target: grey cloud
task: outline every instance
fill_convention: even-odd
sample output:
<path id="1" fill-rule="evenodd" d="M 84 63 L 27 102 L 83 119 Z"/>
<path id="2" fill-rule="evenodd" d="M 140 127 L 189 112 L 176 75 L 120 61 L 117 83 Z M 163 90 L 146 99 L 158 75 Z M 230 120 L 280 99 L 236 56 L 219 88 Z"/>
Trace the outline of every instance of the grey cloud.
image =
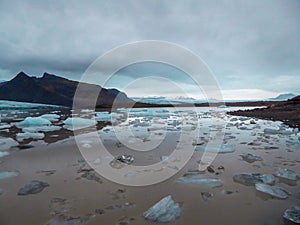
<path id="1" fill-rule="evenodd" d="M 256 88 L 278 92 L 297 92 L 300 85 L 300 41 L 300 0 L 268 0 L 242 1 L 236 0 L 206 1 L 202 0 L 172 1 L 151 0 L 140 1 L 136 0 L 114 1 L 11 1 L 1 0 L 0 5 L 0 79 L 9 79 L 20 70 L 37 75 L 41 74 L 45 71 L 52 73 L 57 73 L 73 79 L 78 79 L 88 66 L 99 56 L 112 48 L 124 43 L 148 39 L 156 39 L 174 42 L 190 49 L 200 56 L 210 67 L 214 73 L 222 89 Z"/>

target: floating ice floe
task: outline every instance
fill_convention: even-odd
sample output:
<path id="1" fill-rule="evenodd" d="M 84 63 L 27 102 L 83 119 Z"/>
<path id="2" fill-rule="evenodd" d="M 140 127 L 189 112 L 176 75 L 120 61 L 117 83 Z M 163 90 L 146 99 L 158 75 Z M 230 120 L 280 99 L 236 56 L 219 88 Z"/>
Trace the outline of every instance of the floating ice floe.
<path id="1" fill-rule="evenodd" d="M 219 187 L 223 186 L 223 182 L 219 179 L 209 178 L 203 178 L 199 176 L 195 175 L 197 176 L 185 176 L 181 177 L 176 180 L 176 183 L 183 184 L 190 184 L 199 186 L 203 187 L 212 188 Z"/>
<path id="2" fill-rule="evenodd" d="M 229 108 L 229 106 L 225 105 L 222 105 L 218 106 L 218 108 Z"/>
<path id="3" fill-rule="evenodd" d="M 40 126 L 50 126 L 51 124 L 51 122 L 47 119 L 39 117 L 27 117 L 26 119 L 21 122 L 16 123 L 16 127 L 21 128 L 29 127 Z"/>
<path id="4" fill-rule="evenodd" d="M 25 133 L 17 133 L 16 137 L 18 141 L 22 141 L 26 139 L 42 139 L 46 136 L 45 135 L 44 133 L 28 132 L 23 132 Z"/>
<path id="5" fill-rule="evenodd" d="M 93 113 L 95 111 L 91 109 L 82 109 L 81 112 L 84 113 Z"/>
<path id="6" fill-rule="evenodd" d="M 300 179 L 299 175 L 297 174 L 293 171 L 289 169 L 283 168 L 279 168 L 275 175 L 278 177 L 293 181 L 296 181 Z"/>
<path id="7" fill-rule="evenodd" d="M 175 202 L 170 195 L 162 199 L 154 205 L 143 214 L 144 218 L 153 222 L 160 223 L 167 223 L 172 222 L 179 218 L 181 213 L 181 209 L 179 203 Z"/>
<path id="8" fill-rule="evenodd" d="M 207 145 L 203 146 L 196 146 L 195 149 L 197 151 L 205 151 L 209 152 L 224 153 L 231 153 L 235 151 L 235 146 L 230 144 L 223 144 L 220 148 L 210 147 L 205 146 Z"/>
<path id="9" fill-rule="evenodd" d="M 123 114 L 115 113 L 114 112 L 110 113 L 106 111 L 104 112 L 99 112 L 95 113 L 95 115 L 94 119 L 97 121 L 102 121 L 115 122 L 117 120 L 121 119 L 123 116 Z"/>
<path id="10" fill-rule="evenodd" d="M 4 179 L 17 176 L 19 175 L 19 173 L 15 171 L 3 171 L 5 172 L 0 172 L 0 179 Z"/>
<path id="11" fill-rule="evenodd" d="M 35 194 L 41 192 L 44 188 L 49 186 L 49 184 L 45 182 L 37 180 L 34 180 L 29 183 L 28 183 L 18 191 L 18 195 L 24 195 Z"/>
<path id="12" fill-rule="evenodd" d="M 289 209 L 287 209 L 284 213 L 283 217 L 288 220 L 293 222 L 297 224 L 300 224 L 300 205 L 296 205 L 298 206 L 294 206 Z"/>
<path id="13" fill-rule="evenodd" d="M 265 128 L 264 131 L 265 134 L 269 134 L 274 135 L 278 134 L 285 135 L 290 135 L 296 133 L 292 130 L 278 129 L 279 130 L 270 128 Z"/>
<path id="14" fill-rule="evenodd" d="M 77 117 L 71 117 L 73 118 L 68 118 L 63 122 L 64 124 L 64 128 L 65 128 L 72 131 L 80 129 L 82 129 L 90 127 L 95 125 L 98 123 L 93 119 L 88 119 Z"/>
<path id="15" fill-rule="evenodd" d="M 233 176 L 233 180 L 236 182 L 241 183 L 247 185 L 254 185 L 260 183 L 271 184 L 275 182 L 275 178 L 273 175 L 269 174 L 251 173 L 243 173 L 241 174 L 237 174 Z"/>
<path id="16" fill-rule="evenodd" d="M 256 155 L 251 153 L 245 153 L 241 155 L 240 155 L 244 161 L 251 163 L 257 161 L 261 161 L 263 160 L 262 157 Z"/>
<path id="17" fill-rule="evenodd" d="M 52 122 L 56 122 L 60 119 L 60 115 L 56 114 L 44 114 L 39 117 L 45 119 L 46 119 Z"/>
<path id="18" fill-rule="evenodd" d="M 291 194 L 288 191 L 280 187 L 275 186 L 271 186 L 267 184 L 260 183 L 256 183 L 255 186 L 256 190 L 257 190 L 264 193 L 277 198 L 284 199 L 289 198 L 287 197 Z"/>
<path id="19" fill-rule="evenodd" d="M 18 146 L 18 142 L 17 142 L 11 138 L 1 138 L 0 136 L 0 151 L 2 151 L 9 150 L 11 147 Z"/>
<path id="20" fill-rule="evenodd" d="M 11 125 L 7 124 L 4 124 L 0 125 L 0 130 L 2 130 L 7 129 L 11 127 Z"/>
<path id="21" fill-rule="evenodd" d="M 57 131 L 61 129 L 61 127 L 59 126 L 55 126 L 52 125 L 48 126 L 44 126 L 30 127 L 26 127 L 22 128 L 22 131 L 26 133 L 26 132 L 33 133 L 40 132 L 44 132 Z"/>

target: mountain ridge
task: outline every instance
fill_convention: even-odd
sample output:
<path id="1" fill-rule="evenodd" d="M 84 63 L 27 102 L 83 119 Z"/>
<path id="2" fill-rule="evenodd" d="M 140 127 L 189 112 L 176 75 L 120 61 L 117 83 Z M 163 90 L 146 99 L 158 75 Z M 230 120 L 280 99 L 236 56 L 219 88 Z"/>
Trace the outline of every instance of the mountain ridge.
<path id="1" fill-rule="evenodd" d="M 0 99 L 5 100 L 25 102 L 59 105 L 71 107 L 73 103 L 73 99 L 78 86 L 80 83 L 80 89 L 86 99 L 80 99 L 82 106 L 92 107 L 91 100 L 96 98 L 93 94 L 97 93 L 96 102 L 96 106 L 109 105 L 125 103 L 129 103 L 133 104 L 136 102 L 129 98 L 128 98 L 126 94 L 116 89 L 106 89 L 96 84 L 82 83 L 45 72 L 42 77 L 29 76 L 25 72 L 21 71 L 13 78 L 9 81 L 4 82 L 0 84 Z"/>

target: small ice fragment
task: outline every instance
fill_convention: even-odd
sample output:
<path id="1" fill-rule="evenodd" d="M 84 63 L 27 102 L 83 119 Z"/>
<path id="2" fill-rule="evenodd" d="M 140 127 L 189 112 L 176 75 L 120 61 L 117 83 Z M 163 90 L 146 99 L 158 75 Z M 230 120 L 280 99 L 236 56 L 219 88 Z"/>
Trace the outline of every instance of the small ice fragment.
<path id="1" fill-rule="evenodd" d="M 38 133 L 27 132 L 23 133 L 17 133 L 16 137 L 18 141 L 23 141 L 23 140 L 32 138 L 33 139 L 43 139 L 45 137 L 44 133 Z"/>
<path id="2" fill-rule="evenodd" d="M 43 132 L 47 132 L 60 130 L 62 128 L 59 126 L 55 126 L 52 125 L 48 126 L 44 126 L 30 127 L 26 127 L 21 130 L 26 133 L 27 132 L 32 133 L 41 132 L 39 131 Z"/>
<path id="3" fill-rule="evenodd" d="M 4 125 L 0 125 L 0 130 L 7 129 L 11 127 L 11 125 L 7 124 L 2 124 Z"/>
<path id="4" fill-rule="evenodd" d="M 201 196 L 204 201 L 207 201 L 213 197 L 213 194 L 209 192 L 201 192 Z"/>
<path id="5" fill-rule="evenodd" d="M 5 156 L 9 155 L 9 153 L 5 151 L 0 151 L 0 158 L 4 157 Z"/>
<path id="6" fill-rule="evenodd" d="M 160 157 L 161 161 L 165 161 L 169 159 L 169 157 L 167 156 L 162 156 Z"/>
<path id="7" fill-rule="evenodd" d="M 4 179 L 17 176 L 19 175 L 19 173 L 14 171 L 3 171 L 5 172 L 0 172 L 0 179 Z"/>
<path id="8" fill-rule="evenodd" d="M 57 122 L 59 120 L 60 116 L 61 115 L 55 114 L 44 114 L 39 117 L 45 119 L 46 119 L 52 122 Z"/>
<path id="9" fill-rule="evenodd" d="M 291 130 L 277 129 L 279 130 L 270 128 L 265 128 L 264 131 L 265 134 L 269 134 L 273 135 L 277 134 L 286 135 L 290 135 L 295 133 L 295 132 Z"/>
<path id="10" fill-rule="evenodd" d="M 233 180 L 236 182 L 241 183 L 247 185 L 254 185 L 258 183 L 260 183 L 271 184 L 275 182 L 275 178 L 273 175 L 269 174 L 251 173 L 244 173 L 240 174 L 237 174 L 233 176 Z"/>
<path id="11" fill-rule="evenodd" d="M 224 153 L 230 153 L 235 151 L 235 146 L 233 145 L 228 144 L 224 144 L 219 148 L 209 147 L 205 146 L 201 145 L 203 146 L 196 146 L 195 149 L 197 151 L 205 151 L 209 152 Z"/>
<path id="12" fill-rule="evenodd" d="M 296 205 L 298 206 L 294 206 L 289 209 L 287 209 L 284 213 L 283 217 L 288 220 L 293 222 L 297 224 L 300 224 L 300 205 Z"/>
<path id="13" fill-rule="evenodd" d="M 121 162 L 129 165 L 129 164 L 133 163 L 134 159 L 134 157 L 130 155 L 125 155 L 127 154 L 119 156 L 116 158 L 116 159 Z"/>
<path id="14" fill-rule="evenodd" d="M 123 114 L 115 113 L 114 112 L 110 113 L 106 111 L 102 112 L 97 112 L 95 115 L 94 119 L 97 121 L 109 121 L 113 122 L 122 118 L 123 116 Z"/>
<path id="15" fill-rule="evenodd" d="M 293 171 L 289 169 L 283 168 L 279 168 L 275 175 L 278 177 L 293 181 L 295 181 L 299 180 L 300 177 Z"/>
<path id="16" fill-rule="evenodd" d="M 225 105 L 222 105 L 218 106 L 218 108 L 229 108 L 229 106 Z"/>
<path id="17" fill-rule="evenodd" d="M 72 118 L 67 118 L 63 123 L 65 124 L 64 127 L 65 128 L 72 131 L 80 129 L 82 129 L 96 125 L 97 123 L 96 121 L 92 119 L 87 119 L 78 117 L 74 117 Z"/>
<path id="18" fill-rule="evenodd" d="M 172 197 L 169 195 L 158 202 L 149 209 L 143 214 L 144 218 L 153 222 L 162 223 L 167 223 L 172 222 L 179 218 L 181 213 L 181 209 L 179 203 L 173 201 Z"/>
<path id="19" fill-rule="evenodd" d="M 206 178 L 202 178 L 198 176 L 184 176 L 179 178 L 176 181 L 176 183 L 183 184 L 191 184 L 204 187 L 211 188 L 220 187 L 224 185 L 220 179 Z"/>
<path id="20" fill-rule="evenodd" d="M 91 109 L 82 109 L 81 112 L 84 113 L 93 113 L 95 111 Z"/>
<path id="21" fill-rule="evenodd" d="M 288 197 L 290 193 L 284 189 L 280 187 L 275 186 L 271 186 L 267 184 L 260 183 L 256 183 L 258 184 L 255 184 L 256 190 L 267 194 L 277 198 L 284 199 L 288 198 Z"/>
<path id="22" fill-rule="evenodd" d="M 28 183 L 18 191 L 18 195 L 24 195 L 35 194 L 41 192 L 44 188 L 49 186 L 49 184 L 45 182 L 36 180 L 34 180 L 29 183 Z"/>
<path id="23" fill-rule="evenodd" d="M 11 138 L 0 138 L 0 151 L 3 150 L 8 150 L 12 147 L 20 145 L 17 143 L 19 142 L 17 142 Z"/>
<path id="24" fill-rule="evenodd" d="M 261 157 L 251 153 L 245 153 L 241 155 L 240 155 L 244 161 L 251 163 L 257 161 L 262 161 L 263 159 Z"/>

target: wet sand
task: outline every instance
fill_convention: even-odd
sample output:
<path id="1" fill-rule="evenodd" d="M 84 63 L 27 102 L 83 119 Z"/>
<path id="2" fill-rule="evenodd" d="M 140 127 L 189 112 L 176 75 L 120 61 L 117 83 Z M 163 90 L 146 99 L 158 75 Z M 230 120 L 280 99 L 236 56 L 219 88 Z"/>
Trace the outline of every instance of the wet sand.
<path id="1" fill-rule="evenodd" d="M 48 145 L 39 142 L 35 143 L 35 147 L 15 152 L 1 159 L 0 171 L 20 171 L 19 176 L 0 180 L 0 188 L 5 192 L 0 196 L 0 200 L 5 204 L 0 204 L 0 224 L 10 225 L 19 224 L 45 224 L 59 214 L 84 217 L 88 219 L 86 225 L 107 224 L 153 224 L 142 217 L 142 213 L 162 198 L 170 194 L 175 201 L 182 203 L 182 210 L 181 217 L 171 224 L 177 225 L 188 224 L 192 225 L 203 224 L 242 224 L 246 225 L 261 224 L 270 224 L 275 225 L 284 224 L 282 216 L 286 209 L 300 202 L 299 185 L 293 186 L 282 182 L 276 177 L 276 184 L 287 189 L 291 194 L 287 200 L 279 200 L 257 192 L 253 186 L 246 186 L 233 181 L 232 176 L 237 173 L 248 172 L 257 172 L 274 174 L 277 169 L 282 167 L 291 169 L 299 173 L 300 169 L 300 159 L 299 148 L 290 146 L 287 141 L 294 140 L 295 136 L 289 136 L 265 135 L 260 131 L 250 130 L 245 131 L 232 127 L 229 134 L 236 138 L 225 138 L 225 142 L 235 144 L 237 150 L 233 153 L 219 154 L 213 163 L 214 169 L 222 165 L 226 170 L 217 175 L 206 171 L 206 177 L 220 178 L 225 186 L 212 189 L 175 183 L 175 179 L 181 176 L 189 170 L 198 169 L 198 162 L 201 158 L 202 152 L 195 152 L 192 158 L 184 168 L 173 177 L 162 183 L 144 187 L 130 187 L 117 184 L 100 177 L 103 182 L 101 183 L 83 178 L 78 171 L 81 167 L 87 168 L 73 137 Z M 33 179 L 44 181 L 50 185 L 41 192 L 33 195 L 17 196 L 18 189 Z M 260 162 L 248 163 L 242 160 L 239 155 L 246 152 L 252 152 L 261 156 L 264 160 Z M 201 196 L 201 192 L 210 192 L 214 196 L 205 202 Z M 117 151 L 116 143 L 110 143 L 108 147 Z M 62 202 L 55 204 L 55 198 L 66 199 Z M 267 146 L 275 146 L 279 149 L 265 150 Z M 231 194 L 223 194 L 224 190 L 234 192 Z M 264 121 L 262 123 L 272 125 L 272 122 Z M 51 170 L 55 170 L 52 175 L 48 175 Z M 259 145 L 248 145 L 254 142 Z"/>

